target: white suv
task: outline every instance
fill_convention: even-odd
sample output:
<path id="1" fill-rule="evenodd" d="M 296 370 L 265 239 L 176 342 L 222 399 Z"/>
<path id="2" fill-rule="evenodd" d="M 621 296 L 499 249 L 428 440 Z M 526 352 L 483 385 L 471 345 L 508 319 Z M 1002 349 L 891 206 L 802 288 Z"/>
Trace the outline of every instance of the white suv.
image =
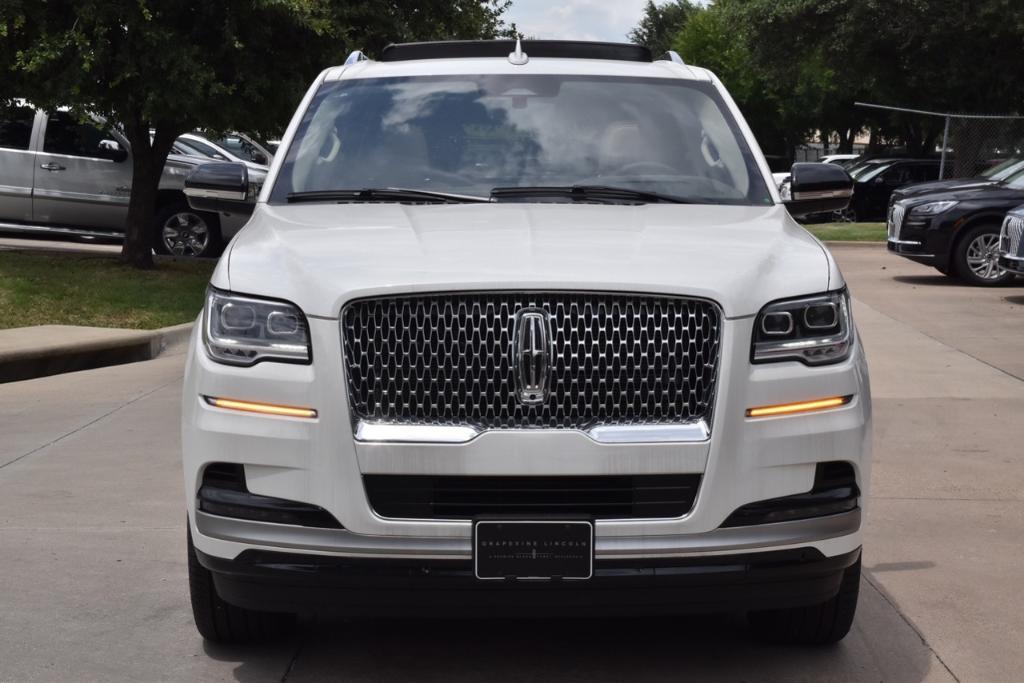
<path id="1" fill-rule="evenodd" d="M 850 195 L 850 178 L 836 165 L 798 164 L 792 170 L 792 200 L 784 206 L 749 128 L 717 77 L 670 54 L 658 60 L 638 46 L 548 41 L 397 44 L 371 62 L 358 53 L 315 79 L 283 138 L 252 218 L 220 259 L 191 346 L 184 385 L 183 441 L 192 600 L 199 632 L 212 640 L 244 640 L 271 634 L 293 614 L 599 614 L 744 609 L 762 634 L 787 642 L 825 643 L 844 637 L 853 620 L 859 584 L 862 510 L 869 478 L 870 400 L 867 369 L 842 275 L 827 250 L 790 215 L 841 209 Z M 194 171 L 186 186 L 194 206 L 243 200 L 247 189 L 245 166 L 215 163 Z"/>

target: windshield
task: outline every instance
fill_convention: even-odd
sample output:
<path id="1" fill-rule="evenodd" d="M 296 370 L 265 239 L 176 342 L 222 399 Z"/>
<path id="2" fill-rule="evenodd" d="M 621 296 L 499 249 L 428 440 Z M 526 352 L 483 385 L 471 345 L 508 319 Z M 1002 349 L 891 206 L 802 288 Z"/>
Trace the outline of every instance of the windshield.
<path id="1" fill-rule="evenodd" d="M 229 134 L 229 135 L 213 139 L 215 143 L 234 154 L 237 158 L 246 159 L 254 163 L 266 164 L 269 160 L 269 152 L 261 148 L 253 141 L 239 134 Z"/>
<path id="2" fill-rule="evenodd" d="M 711 84 L 679 80 L 543 75 L 462 75 L 441 77 L 358 79 L 325 84 L 313 99 L 293 139 L 271 195 L 271 202 L 282 202 L 299 193 L 372 188 L 402 188 L 487 197 L 494 188 L 594 185 L 658 193 L 699 203 L 766 204 L 773 203 L 751 153 L 730 114 Z M 546 201 L 573 201 L 567 197 L 548 197 Z"/>
<path id="3" fill-rule="evenodd" d="M 850 171 L 850 176 L 859 181 L 865 182 L 869 181 L 890 167 L 895 162 L 882 162 L 880 163 L 870 163 Z"/>
<path id="4" fill-rule="evenodd" d="M 192 137 L 186 138 L 180 137 L 177 142 L 198 151 L 202 155 L 211 158 L 223 161 L 236 161 L 213 145 Z"/>
<path id="5" fill-rule="evenodd" d="M 1024 190 L 1024 168 L 1019 168 L 1011 175 L 1003 179 L 1004 186 L 1015 190 Z"/>
<path id="6" fill-rule="evenodd" d="M 987 169 L 980 174 L 981 177 L 988 178 L 997 181 L 1006 180 L 1013 176 L 1024 167 L 1024 160 L 1015 158 L 1011 158 Z"/>

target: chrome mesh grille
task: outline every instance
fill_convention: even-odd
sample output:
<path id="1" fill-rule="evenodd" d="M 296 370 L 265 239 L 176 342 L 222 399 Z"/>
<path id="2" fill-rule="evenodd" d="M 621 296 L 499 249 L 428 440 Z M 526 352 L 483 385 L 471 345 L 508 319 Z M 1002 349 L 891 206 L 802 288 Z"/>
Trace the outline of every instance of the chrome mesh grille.
<path id="1" fill-rule="evenodd" d="M 888 238 L 892 240 L 898 240 L 900 236 L 900 232 L 905 212 L 905 207 L 897 203 L 892 206 L 890 210 L 887 228 L 888 230 Z"/>
<path id="2" fill-rule="evenodd" d="M 715 304 L 695 299 L 621 294 L 557 292 L 498 292 L 438 294 L 358 300 L 345 307 L 341 321 L 350 405 L 355 419 L 404 424 L 471 425 L 483 428 L 585 428 L 598 424 L 658 424 L 687 422 L 710 416 L 720 348 L 720 314 Z M 522 405 L 516 395 L 512 344 L 516 313 L 525 307 L 548 312 L 551 338 L 550 393 L 541 405 Z"/>
<path id="3" fill-rule="evenodd" d="M 1011 256 L 1024 257 L 1024 238 L 1024 217 L 1008 215 L 1005 219 L 1002 227 L 1000 245 L 1000 252 Z"/>

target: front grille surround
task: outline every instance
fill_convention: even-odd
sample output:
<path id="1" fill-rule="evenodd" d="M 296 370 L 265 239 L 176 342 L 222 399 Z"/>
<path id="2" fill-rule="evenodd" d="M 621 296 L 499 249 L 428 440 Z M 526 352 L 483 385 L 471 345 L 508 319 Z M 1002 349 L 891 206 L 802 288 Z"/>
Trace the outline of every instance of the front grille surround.
<path id="1" fill-rule="evenodd" d="M 1017 257 L 1024 257 L 1024 216 L 1009 214 L 1004 220 L 1001 231 L 1000 242 L 1000 251 L 1007 255 Z"/>
<path id="2" fill-rule="evenodd" d="M 478 430 L 540 428 L 585 430 L 602 425 L 654 425 L 704 423 L 710 428 L 721 353 L 723 318 L 720 307 L 710 300 L 686 296 L 554 290 L 496 290 L 417 293 L 351 300 L 343 309 L 340 320 L 347 389 L 352 423 L 472 427 Z M 552 345 L 550 394 L 541 405 L 527 405 L 517 400 L 513 346 L 515 314 L 522 309 L 548 311 Z"/>
<path id="3" fill-rule="evenodd" d="M 899 240 L 903 222 L 905 217 L 906 207 L 900 203 L 895 203 L 890 210 L 887 228 L 889 240 Z"/>

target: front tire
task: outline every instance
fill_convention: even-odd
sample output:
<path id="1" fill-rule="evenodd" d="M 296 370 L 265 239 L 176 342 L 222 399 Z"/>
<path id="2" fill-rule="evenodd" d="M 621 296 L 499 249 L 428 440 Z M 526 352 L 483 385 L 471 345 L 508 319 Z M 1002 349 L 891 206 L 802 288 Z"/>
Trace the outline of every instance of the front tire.
<path id="1" fill-rule="evenodd" d="M 861 573 L 861 561 L 859 557 L 855 564 L 845 569 L 838 594 L 833 598 L 821 604 L 802 607 L 751 612 L 748 617 L 752 630 L 761 638 L 771 643 L 793 645 L 826 645 L 836 643 L 846 636 L 852 626 L 857 606 Z"/>
<path id="2" fill-rule="evenodd" d="M 222 600 L 217 593 L 212 573 L 199 562 L 189 529 L 187 542 L 189 587 L 194 620 L 198 631 L 204 639 L 214 642 L 239 644 L 265 641 L 284 634 L 294 621 L 294 615 L 260 612 L 231 605 Z"/>
<path id="3" fill-rule="evenodd" d="M 996 286 L 1004 284 L 1013 279 L 1013 274 L 1000 268 L 997 263 L 1000 226 L 993 224 L 975 226 L 968 230 L 957 242 L 952 253 L 951 266 L 957 277 L 966 283 L 977 286 Z"/>
<path id="4" fill-rule="evenodd" d="M 154 220 L 154 250 L 159 254 L 167 254 L 186 257 L 213 257 L 219 255 L 223 249 L 218 218 L 215 214 L 193 210 L 184 200 L 177 200 L 159 207 Z"/>

